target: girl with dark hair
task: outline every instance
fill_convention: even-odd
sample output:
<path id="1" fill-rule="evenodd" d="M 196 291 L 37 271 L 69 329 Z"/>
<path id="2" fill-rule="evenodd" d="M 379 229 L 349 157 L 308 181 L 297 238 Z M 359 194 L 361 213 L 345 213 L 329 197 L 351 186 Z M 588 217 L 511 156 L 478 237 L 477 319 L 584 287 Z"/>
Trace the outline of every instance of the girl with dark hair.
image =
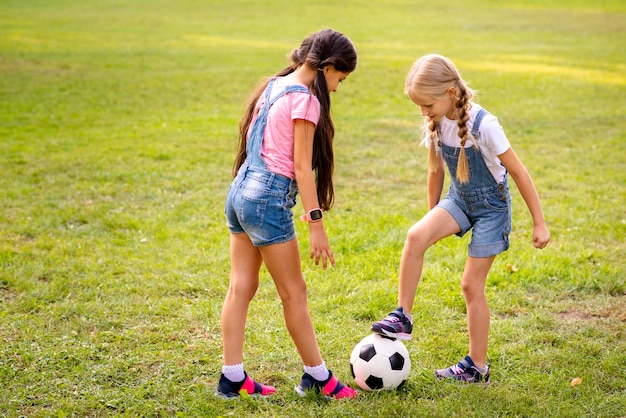
<path id="1" fill-rule="evenodd" d="M 335 399 L 352 398 L 358 394 L 355 390 L 344 385 L 327 369 L 320 352 L 308 307 L 306 283 L 301 269 L 299 248 L 295 233 L 292 210 L 299 192 L 305 212 L 300 219 L 308 222 L 310 233 L 310 257 L 325 269 L 335 263 L 323 222 L 323 213 L 332 207 L 334 198 L 332 178 L 334 126 L 330 115 L 330 96 L 357 66 L 357 54 L 352 43 L 345 35 L 330 29 L 311 34 L 290 55 L 291 64 L 271 78 L 263 82 L 251 97 L 240 125 L 239 148 L 233 171 L 234 179 L 227 197 L 225 212 L 230 235 L 231 277 L 221 316 L 224 362 L 216 394 L 223 398 L 237 397 L 245 391 L 248 395 L 265 397 L 274 393 L 276 388 L 255 382 L 244 370 L 243 361 L 244 331 L 249 304 L 257 291 L 261 264 L 265 263 L 282 301 L 286 325 L 304 364 L 304 373 L 296 391 L 303 397 L 309 389 L 319 391 L 326 397 Z"/>

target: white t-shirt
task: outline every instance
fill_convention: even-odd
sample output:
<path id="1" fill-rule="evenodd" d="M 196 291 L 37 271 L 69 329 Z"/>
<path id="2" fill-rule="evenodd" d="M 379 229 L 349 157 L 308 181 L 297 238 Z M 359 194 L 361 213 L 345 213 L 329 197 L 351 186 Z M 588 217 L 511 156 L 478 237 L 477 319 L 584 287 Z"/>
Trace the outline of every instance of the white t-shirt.
<path id="1" fill-rule="evenodd" d="M 499 183 L 503 181 L 506 171 L 498 156 L 505 152 L 511 147 L 510 143 L 496 117 L 489 113 L 483 117 L 482 121 L 479 128 L 479 138 L 477 142 L 485 163 L 492 174 L 495 180 Z M 460 139 L 458 135 L 458 126 L 456 120 L 451 120 L 444 116 L 440 122 L 441 138 L 441 142 L 446 145 L 457 148 L 460 147 Z M 467 123 L 468 131 L 470 134 L 476 116 L 482 107 L 476 103 L 472 103 L 469 113 L 469 119 Z M 473 143 L 472 140 L 467 140 L 464 147 L 471 147 Z M 430 141 L 426 141 L 426 146 L 430 146 Z"/>

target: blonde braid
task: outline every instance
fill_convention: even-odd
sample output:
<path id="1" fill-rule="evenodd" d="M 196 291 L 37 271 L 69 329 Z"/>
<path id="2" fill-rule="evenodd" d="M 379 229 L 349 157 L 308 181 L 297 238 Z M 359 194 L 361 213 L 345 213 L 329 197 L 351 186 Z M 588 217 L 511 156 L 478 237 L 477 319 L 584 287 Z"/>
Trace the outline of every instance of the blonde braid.
<path id="1" fill-rule="evenodd" d="M 434 54 L 429 54 L 418 59 L 413 65 L 406 79 L 404 91 L 412 101 L 420 106 L 425 105 L 422 101 L 424 97 L 430 97 L 434 99 L 441 99 L 447 97 L 450 87 L 456 87 L 457 95 L 455 105 L 457 118 L 458 134 L 461 140 L 461 147 L 456 177 L 461 182 L 466 184 L 469 180 L 469 169 L 466 154 L 464 147 L 468 139 L 474 140 L 468 131 L 467 124 L 469 120 L 468 110 L 471 106 L 471 102 L 475 92 L 466 85 L 453 62 L 442 55 Z M 436 172 L 439 166 L 437 146 L 440 138 L 439 125 L 426 115 L 422 108 L 424 116 L 423 131 L 424 135 L 422 144 L 430 144 L 428 161 L 429 172 Z M 473 147 L 478 146 L 473 141 Z"/>
<path id="2" fill-rule="evenodd" d="M 466 159 L 465 145 L 468 139 L 472 139 L 468 132 L 467 123 L 469 119 L 469 113 L 467 112 L 469 105 L 469 95 L 461 79 L 457 84 L 460 95 L 456 103 L 456 106 L 458 114 L 457 127 L 458 125 L 458 135 L 461 140 L 460 142 L 461 146 L 458 161 L 456 176 L 457 180 L 463 183 L 469 182 L 469 170 L 467 158 Z M 476 146 L 474 142 L 472 146 Z"/>
<path id="3" fill-rule="evenodd" d="M 439 137 L 437 125 L 433 119 L 426 117 L 424 122 L 429 134 L 428 135 L 429 145 L 428 166 L 429 172 L 436 173 L 438 169 L 438 157 L 437 144 Z"/>

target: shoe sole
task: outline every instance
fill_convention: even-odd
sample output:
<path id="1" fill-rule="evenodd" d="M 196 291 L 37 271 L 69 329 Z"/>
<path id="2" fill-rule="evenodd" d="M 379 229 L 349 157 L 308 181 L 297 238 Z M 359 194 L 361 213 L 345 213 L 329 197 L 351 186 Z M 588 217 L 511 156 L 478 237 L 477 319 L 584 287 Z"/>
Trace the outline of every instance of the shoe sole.
<path id="1" fill-rule="evenodd" d="M 490 386 L 490 382 L 480 381 L 476 382 L 472 382 L 447 378 L 438 378 L 437 380 L 441 382 L 450 382 L 450 384 L 470 385 L 485 386 Z"/>
<path id="2" fill-rule="evenodd" d="M 307 395 L 306 390 L 299 386 L 296 386 L 295 389 L 296 392 L 299 396 L 304 398 Z M 357 396 L 341 398 L 337 398 L 333 396 L 322 395 L 325 399 L 333 401 L 337 401 L 343 399 L 352 399 Z M 316 390 L 312 388 L 308 390 Z"/>
<path id="3" fill-rule="evenodd" d="M 412 335 L 411 334 L 403 333 L 394 333 L 381 328 L 382 329 L 379 329 L 372 327 L 371 331 L 380 335 L 394 339 L 398 339 L 404 341 L 410 341 L 412 337 Z"/>
<path id="4" fill-rule="evenodd" d="M 301 397 L 303 398 L 306 397 L 307 393 L 305 389 L 301 388 L 300 386 L 296 386 L 295 389 L 296 393 Z M 330 396 L 322 395 L 325 399 L 334 401 L 338 400 L 337 398 Z M 308 390 L 314 390 L 316 389 L 312 388 Z"/>
<path id="5" fill-rule="evenodd" d="M 238 395 L 231 395 L 222 393 L 222 392 L 217 391 L 213 394 L 217 397 L 223 400 L 232 400 L 240 398 L 240 396 Z"/>
<path id="6" fill-rule="evenodd" d="M 475 381 L 470 381 L 459 379 L 455 379 L 451 377 L 449 377 L 441 376 L 435 373 L 435 376 L 436 380 L 444 382 L 446 381 L 455 383 L 464 384 L 480 385 L 489 386 L 490 384 L 490 380 L 484 381 L 485 380 Z"/>
<path id="7" fill-rule="evenodd" d="M 305 397 L 306 395 L 306 391 L 302 388 L 300 386 L 296 386 L 295 389 L 296 393 L 301 397 Z"/>
<path id="8" fill-rule="evenodd" d="M 225 394 L 221 392 L 217 391 L 213 393 L 217 397 L 223 400 L 227 400 L 227 401 L 240 399 L 242 396 L 238 394 Z M 246 396 L 256 399 L 263 399 L 271 397 L 274 394 L 267 395 L 263 395 L 259 393 L 254 393 Z"/>

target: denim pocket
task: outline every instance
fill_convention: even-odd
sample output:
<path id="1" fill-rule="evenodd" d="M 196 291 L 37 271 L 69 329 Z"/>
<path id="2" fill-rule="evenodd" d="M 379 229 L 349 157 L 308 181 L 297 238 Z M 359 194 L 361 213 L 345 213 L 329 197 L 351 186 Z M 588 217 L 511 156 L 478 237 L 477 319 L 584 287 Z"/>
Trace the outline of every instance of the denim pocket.
<path id="1" fill-rule="evenodd" d="M 500 212 L 506 212 L 509 208 L 509 204 L 508 200 L 505 196 L 501 196 L 494 194 L 487 196 L 483 202 L 486 207 L 493 210 Z"/>
<path id="2" fill-rule="evenodd" d="M 241 196 L 240 217 L 240 221 L 243 226 L 249 228 L 259 228 L 263 226 L 268 199 L 244 195 Z"/>
<path id="3" fill-rule="evenodd" d="M 509 206 L 509 202 L 506 195 L 491 194 L 485 198 L 483 202 L 486 207 L 492 210 L 504 212 L 508 210 Z"/>

